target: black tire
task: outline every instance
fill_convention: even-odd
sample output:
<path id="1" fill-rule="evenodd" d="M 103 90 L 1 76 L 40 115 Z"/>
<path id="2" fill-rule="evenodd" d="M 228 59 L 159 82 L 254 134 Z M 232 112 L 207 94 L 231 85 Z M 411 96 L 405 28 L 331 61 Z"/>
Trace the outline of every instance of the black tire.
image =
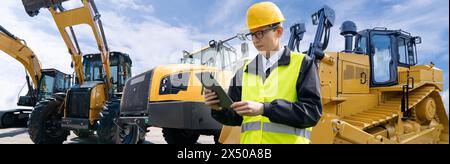
<path id="1" fill-rule="evenodd" d="M 95 134 L 91 131 L 87 130 L 74 130 L 73 133 L 80 138 L 88 138 L 94 135 Z"/>
<path id="2" fill-rule="evenodd" d="M 5 113 L 0 113 L 0 128 L 8 128 L 12 127 L 13 119 L 12 114 L 8 112 L 3 112 Z"/>
<path id="3" fill-rule="evenodd" d="M 0 128 L 18 128 L 27 127 L 27 123 L 29 118 L 29 114 L 27 117 L 23 118 L 19 118 L 19 115 L 13 113 L 16 112 L 22 112 L 18 110 L 13 110 L 15 111 L 0 111 Z"/>
<path id="4" fill-rule="evenodd" d="M 116 137 L 118 132 L 116 122 L 120 115 L 120 103 L 118 100 L 114 100 L 107 103 L 100 115 L 99 123 L 99 127 L 97 131 L 97 134 L 99 138 L 100 143 L 105 144 L 112 144 L 116 143 L 117 138 Z"/>
<path id="5" fill-rule="evenodd" d="M 163 128 L 162 132 L 165 140 L 168 144 L 196 144 L 199 138 L 200 134 L 199 134 L 192 130 L 179 129 L 167 128 Z"/>
<path id="6" fill-rule="evenodd" d="M 140 133 L 139 128 L 137 125 L 125 125 L 123 129 L 119 129 L 119 132 L 117 138 L 118 140 L 115 142 L 118 144 L 137 144 L 141 141 L 139 135 L 140 137 Z"/>
<path id="7" fill-rule="evenodd" d="M 32 112 L 28 124 L 28 132 L 31 139 L 34 143 L 39 144 L 61 144 L 68 139 L 67 138 L 70 133 L 69 131 L 62 128 L 60 122 L 62 119 L 63 115 L 57 112 L 60 106 L 64 103 L 60 100 L 54 99 L 49 99 L 44 101 L 39 102 L 35 108 Z"/>

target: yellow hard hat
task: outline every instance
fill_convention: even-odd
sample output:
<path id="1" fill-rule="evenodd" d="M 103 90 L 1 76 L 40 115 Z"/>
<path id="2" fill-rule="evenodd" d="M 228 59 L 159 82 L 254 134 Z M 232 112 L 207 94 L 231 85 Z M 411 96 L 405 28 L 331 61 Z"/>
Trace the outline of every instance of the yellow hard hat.
<path id="1" fill-rule="evenodd" d="M 253 5 L 248 9 L 247 14 L 247 26 L 248 30 L 252 30 L 253 29 L 270 25 L 277 23 L 284 22 L 285 18 L 280 10 L 277 5 L 271 2 L 261 2 Z"/>

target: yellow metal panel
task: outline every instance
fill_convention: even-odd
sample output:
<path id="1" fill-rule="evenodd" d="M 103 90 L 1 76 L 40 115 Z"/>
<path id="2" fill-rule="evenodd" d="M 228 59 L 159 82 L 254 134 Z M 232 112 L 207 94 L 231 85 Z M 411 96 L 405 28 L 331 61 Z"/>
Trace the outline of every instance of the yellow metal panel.
<path id="1" fill-rule="evenodd" d="M 443 83 L 443 71 L 439 69 L 435 68 L 433 68 L 433 81 L 439 83 Z"/>
<path id="2" fill-rule="evenodd" d="M 339 53 L 339 60 L 347 61 L 350 62 L 361 65 L 368 66 L 370 65 L 369 56 L 367 55 L 362 54 L 344 53 Z"/>
<path id="3" fill-rule="evenodd" d="M 369 85 L 370 83 L 369 70 L 368 66 L 361 65 L 355 64 L 349 62 L 343 61 L 340 70 L 341 71 L 343 76 L 342 87 L 342 93 L 369 93 Z"/>
<path id="4" fill-rule="evenodd" d="M 106 103 L 106 91 L 105 93 L 106 88 L 105 84 L 101 84 L 96 86 L 91 90 L 90 107 L 89 112 L 89 120 L 91 125 L 93 125 L 100 117 L 100 113 L 103 109 L 103 108 Z"/>
<path id="5" fill-rule="evenodd" d="M 340 96 L 346 98 L 346 101 L 338 105 L 338 113 L 340 117 L 349 116 L 353 114 L 359 113 L 364 111 L 365 110 L 375 107 L 379 104 L 379 99 L 378 94 L 343 94 Z"/>
<path id="6" fill-rule="evenodd" d="M 442 70 L 433 67 L 429 65 L 418 65 L 416 66 L 412 66 L 409 71 L 409 76 L 414 78 L 415 83 L 428 82 L 433 82 L 440 83 L 443 81 Z M 406 83 L 407 76 L 408 74 L 408 70 L 403 68 L 404 69 L 399 69 L 399 83 L 404 84 Z"/>
<path id="7" fill-rule="evenodd" d="M 319 66 L 319 72 L 318 70 L 321 87 L 321 89 L 322 103 L 325 104 L 330 103 L 332 98 L 336 97 L 337 95 L 337 74 L 336 70 L 337 64 L 336 62 L 330 63 L 321 62 Z M 327 53 L 327 54 L 330 58 L 337 59 L 337 53 Z"/>
<path id="8" fill-rule="evenodd" d="M 339 70 L 338 70 L 340 78 L 340 92 L 345 93 L 369 93 L 370 75 L 369 62 L 369 58 L 367 55 L 355 54 L 343 53 L 339 53 Z"/>

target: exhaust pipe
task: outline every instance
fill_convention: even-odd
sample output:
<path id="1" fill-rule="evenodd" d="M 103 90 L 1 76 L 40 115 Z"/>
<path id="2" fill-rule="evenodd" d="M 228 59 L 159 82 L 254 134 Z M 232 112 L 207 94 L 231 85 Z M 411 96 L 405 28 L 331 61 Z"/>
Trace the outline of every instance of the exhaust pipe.
<path id="1" fill-rule="evenodd" d="M 357 28 L 355 23 L 351 21 L 345 21 L 342 25 L 340 29 L 341 29 L 341 33 L 340 34 L 345 37 L 345 48 L 344 52 L 349 52 L 347 53 L 353 52 L 353 38 L 357 33 Z"/>

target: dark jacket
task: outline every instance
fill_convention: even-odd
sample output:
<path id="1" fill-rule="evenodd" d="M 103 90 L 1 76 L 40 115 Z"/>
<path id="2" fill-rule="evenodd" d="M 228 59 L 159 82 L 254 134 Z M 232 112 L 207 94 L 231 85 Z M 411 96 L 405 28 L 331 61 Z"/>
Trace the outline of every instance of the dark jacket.
<path id="1" fill-rule="evenodd" d="M 310 57 L 306 56 L 303 60 L 302 66 L 298 77 L 296 89 L 297 91 L 298 101 L 292 103 L 282 99 L 278 99 L 268 103 L 264 103 L 264 116 L 269 118 L 271 122 L 287 125 L 298 128 L 307 128 L 315 126 L 318 122 L 322 114 L 322 108 L 320 92 L 320 83 L 316 64 Z M 228 94 L 235 103 L 241 101 L 242 91 L 242 85 L 243 71 L 261 76 L 264 81 L 276 67 L 290 64 L 290 50 L 286 47 L 282 55 L 277 64 L 276 64 L 266 72 L 263 71 L 261 55 L 258 55 L 248 66 L 245 70 L 241 69 L 238 71 L 232 80 L 229 87 Z M 212 110 L 212 117 L 224 125 L 233 126 L 240 126 L 244 118 L 231 109 L 224 109 L 220 111 Z"/>

